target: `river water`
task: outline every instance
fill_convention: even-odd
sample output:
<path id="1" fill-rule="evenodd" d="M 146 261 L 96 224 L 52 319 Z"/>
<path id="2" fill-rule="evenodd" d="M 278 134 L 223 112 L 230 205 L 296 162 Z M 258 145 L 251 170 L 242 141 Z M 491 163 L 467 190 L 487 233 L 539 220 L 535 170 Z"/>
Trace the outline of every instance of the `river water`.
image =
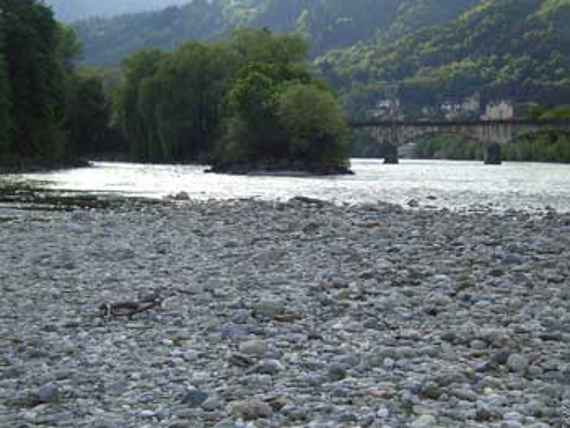
<path id="1" fill-rule="evenodd" d="M 550 207 L 560 211 L 570 212 L 570 165 L 535 163 L 505 163 L 500 166 L 488 166 L 480 162 L 432 160 L 402 160 L 399 165 L 384 165 L 380 159 L 353 159 L 352 166 L 355 176 L 315 177 L 240 176 L 214 174 L 204 174 L 204 166 L 172 165 L 158 165 L 97 162 L 94 167 L 20 176 L 28 179 L 45 181 L 53 189 L 158 198 L 184 191 L 192 198 L 203 199 L 257 198 L 269 200 L 284 200 L 296 196 L 306 196 L 342 203 L 355 203 L 385 201 L 406 206 L 418 202 L 420 206 L 459 209 L 477 206 L 501 210 L 510 208 L 532 210 Z"/>

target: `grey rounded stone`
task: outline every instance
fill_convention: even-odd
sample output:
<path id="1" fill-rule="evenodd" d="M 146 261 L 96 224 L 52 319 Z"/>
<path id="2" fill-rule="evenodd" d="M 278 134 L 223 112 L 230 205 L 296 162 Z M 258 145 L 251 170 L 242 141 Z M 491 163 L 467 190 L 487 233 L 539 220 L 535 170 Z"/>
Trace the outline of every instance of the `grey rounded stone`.
<path id="1" fill-rule="evenodd" d="M 509 369 L 514 372 L 520 373 L 524 373 L 528 369 L 529 365 L 529 359 L 525 355 L 519 354 L 511 354 L 508 359 L 506 364 Z"/>
<path id="2" fill-rule="evenodd" d="M 44 403 L 50 403 L 58 400 L 60 395 L 60 391 L 58 385 L 51 383 L 41 386 L 37 392 L 37 398 L 39 402 Z"/>
<path id="3" fill-rule="evenodd" d="M 252 370 L 253 371 L 261 374 L 276 375 L 281 372 L 284 368 L 282 364 L 277 360 L 271 359 L 267 359 L 269 360 L 264 360 L 258 363 Z"/>
<path id="4" fill-rule="evenodd" d="M 413 421 L 409 426 L 411 428 L 433 428 L 437 426 L 437 421 L 435 417 L 431 415 L 423 415 Z"/>
<path id="5" fill-rule="evenodd" d="M 396 363 L 392 358 L 386 357 L 383 362 L 383 366 L 386 370 L 390 370 L 394 369 Z"/>
<path id="6" fill-rule="evenodd" d="M 268 346 L 266 342 L 262 340 L 250 340 L 241 343 L 239 347 L 240 352 L 246 355 L 257 356 L 261 356 L 265 355 L 268 351 Z"/>
<path id="7" fill-rule="evenodd" d="M 216 397 L 210 397 L 201 404 L 202 409 L 206 411 L 213 411 L 219 409 L 223 407 L 224 403 L 220 398 Z"/>
<path id="8" fill-rule="evenodd" d="M 338 364 L 333 364 L 329 367 L 327 376 L 330 381 L 335 382 L 342 380 L 347 377 L 347 372 L 346 368 L 342 365 Z"/>
<path id="9" fill-rule="evenodd" d="M 246 400 L 238 401 L 230 403 L 230 413 L 236 417 L 240 417 L 246 421 L 259 419 L 266 418 L 271 418 L 273 415 L 273 411 L 271 407 L 266 403 L 260 400 L 252 399 L 254 400 Z"/>
<path id="10" fill-rule="evenodd" d="M 191 408 L 199 407 L 208 399 L 209 395 L 202 391 L 194 389 L 187 392 L 181 400 L 181 403 L 188 405 Z"/>
<path id="11" fill-rule="evenodd" d="M 285 311 L 285 307 L 284 303 L 280 300 L 271 300 L 265 299 L 254 305 L 253 311 L 256 316 L 261 316 L 269 318 L 282 313 Z"/>
<path id="12" fill-rule="evenodd" d="M 434 382 L 428 382 L 420 386 L 419 394 L 423 397 L 434 400 L 437 400 L 442 394 L 442 389 Z"/>

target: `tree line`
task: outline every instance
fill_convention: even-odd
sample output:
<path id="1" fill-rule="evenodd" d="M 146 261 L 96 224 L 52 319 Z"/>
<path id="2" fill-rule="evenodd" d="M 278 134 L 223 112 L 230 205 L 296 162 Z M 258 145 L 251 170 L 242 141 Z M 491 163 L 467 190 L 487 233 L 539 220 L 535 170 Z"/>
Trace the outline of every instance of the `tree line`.
<path id="1" fill-rule="evenodd" d="M 37 0 L 0 0 L 0 158 L 3 165 L 46 162 L 71 164 L 78 159 L 108 152 L 126 151 L 129 160 L 147 162 L 211 162 L 218 171 L 233 168 L 289 168 L 331 172 L 346 171 L 348 155 L 348 133 L 339 104 L 328 87 L 313 76 L 306 60 L 308 48 L 301 36 L 271 34 L 268 30 L 237 30 L 225 41 L 210 43 L 187 42 L 171 53 L 155 49 L 142 50 L 125 59 L 118 77 L 111 72 L 79 68 L 75 65 L 81 49 L 73 30 L 56 22 L 50 9 Z"/>
<path id="2" fill-rule="evenodd" d="M 347 167 L 348 151 L 348 133 L 341 109 L 333 94 L 323 82 L 314 78 L 306 61 L 308 46 L 301 37 L 293 35 L 276 35 L 267 30 L 240 29 L 234 32 L 228 40 L 215 43 L 188 42 L 170 53 L 154 49 L 143 50 L 127 58 L 123 64 L 124 83 L 118 91 L 115 104 L 118 121 L 129 143 L 130 158 L 137 161 L 149 162 L 202 161 L 211 163 L 216 170 L 283 169 L 288 168 L 329 172 L 337 172 Z"/>
<path id="3" fill-rule="evenodd" d="M 0 0 L 0 158 L 3 165 L 33 162 L 70 163 L 97 146 L 99 138 L 103 138 L 100 131 L 106 129 L 111 115 L 109 101 L 103 94 L 102 82 L 98 77 L 77 72 L 73 59 L 79 54 L 80 46 L 72 30 L 56 22 L 50 9 L 37 0 Z"/>

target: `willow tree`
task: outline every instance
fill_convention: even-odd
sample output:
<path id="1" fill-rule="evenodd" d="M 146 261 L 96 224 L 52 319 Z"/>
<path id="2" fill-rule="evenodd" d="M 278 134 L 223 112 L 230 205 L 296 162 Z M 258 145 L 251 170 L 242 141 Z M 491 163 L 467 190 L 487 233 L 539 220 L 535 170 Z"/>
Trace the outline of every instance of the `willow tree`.
<path id="1" fill-rule="evenodd" d="M 143 161 L 153 161 L 148 143 L 151 139 L 150 136 L 155 132 L 152 121 L 148 121 L 144 114 L 141 114 L 141 87 L 145 80 L 153 78 L 161 62 L 167 55 L 156 49 L 150 49 L 141 51 L 131 56 L 124 61 L 123 66 L 125 78 L 125 82 L 117 96 L 116 105 L 118 117 L 124 134 L 129 142 L 130 153 L 132 160 Z"/>
<path id="2" fill-rule="evenodd" d="M 108 129 L 111 119 L 111 103 L 104 90 L 101 77 L 95 72 L 86 70 L 79 73 L 74 73 L 69 76 L 67 84 L 66 111 L 64 124 L 68 139 L 68 156 L 72 159 L 101 152 L 106 144 L 105 140 L 108 136 Z"/>
<path id="3" fill-rule="evenodd" d="M 169 153 L 179 160 L 196 160 L 205 155 L 213 142 L 221 120 L 224 99 L 229 81 L 235 73 L 235 58 L 225 45 L 208 45 L 191 42 L 182 46 L 161 65 L 156 77 L 162 88 L 161 99 L 157 106 L 156 116 L 159 132 L 163 147 L 170 146 Z"/>
<path id="4" fill-rule="evenodd" d="M 235 77 L 239 62 L 237 54 L 225 44 L 204 44 L 190 41 L 169 54 L 162 54 L 158 51 L 142 51 L 128 58 L 124 63 L 125 81 L 118 100 L 119 112 L 124 131 L 130 143 L 132 158 L 136 160 L 161 162 L 166 161 L 190 161 L 204 159 L 215 139 L 223 113 L 224 101 L 230 81 Z"/>

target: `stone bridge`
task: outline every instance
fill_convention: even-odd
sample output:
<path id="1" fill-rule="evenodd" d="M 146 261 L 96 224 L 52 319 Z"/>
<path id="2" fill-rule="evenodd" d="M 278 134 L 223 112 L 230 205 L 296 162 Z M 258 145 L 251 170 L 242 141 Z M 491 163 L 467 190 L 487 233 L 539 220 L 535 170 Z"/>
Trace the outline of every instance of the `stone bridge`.
<path id="1" fill-rule="evenodd" d="M 385 163 L 398 163 L 398 146 L 413 142 L 423 138 L 441 135 L 449 135 L 460 136 L 465 140 L 485 146 L 485 163 L 492 164 L 501 164 L 501 145 L 515 142 L 523 137 L 545 131 L 552 130 L 570 132 L 570 120 L 565 119 L 541 120 L 498 120 L 460 121 L 434 121 L 428 120 L 406 121 L 395 121 L 370 119 L 361 121 L 349 121 L 349 125 L 354 129 L 363 128 L 370 128 L 374 139 L 386 148 Z"/>

